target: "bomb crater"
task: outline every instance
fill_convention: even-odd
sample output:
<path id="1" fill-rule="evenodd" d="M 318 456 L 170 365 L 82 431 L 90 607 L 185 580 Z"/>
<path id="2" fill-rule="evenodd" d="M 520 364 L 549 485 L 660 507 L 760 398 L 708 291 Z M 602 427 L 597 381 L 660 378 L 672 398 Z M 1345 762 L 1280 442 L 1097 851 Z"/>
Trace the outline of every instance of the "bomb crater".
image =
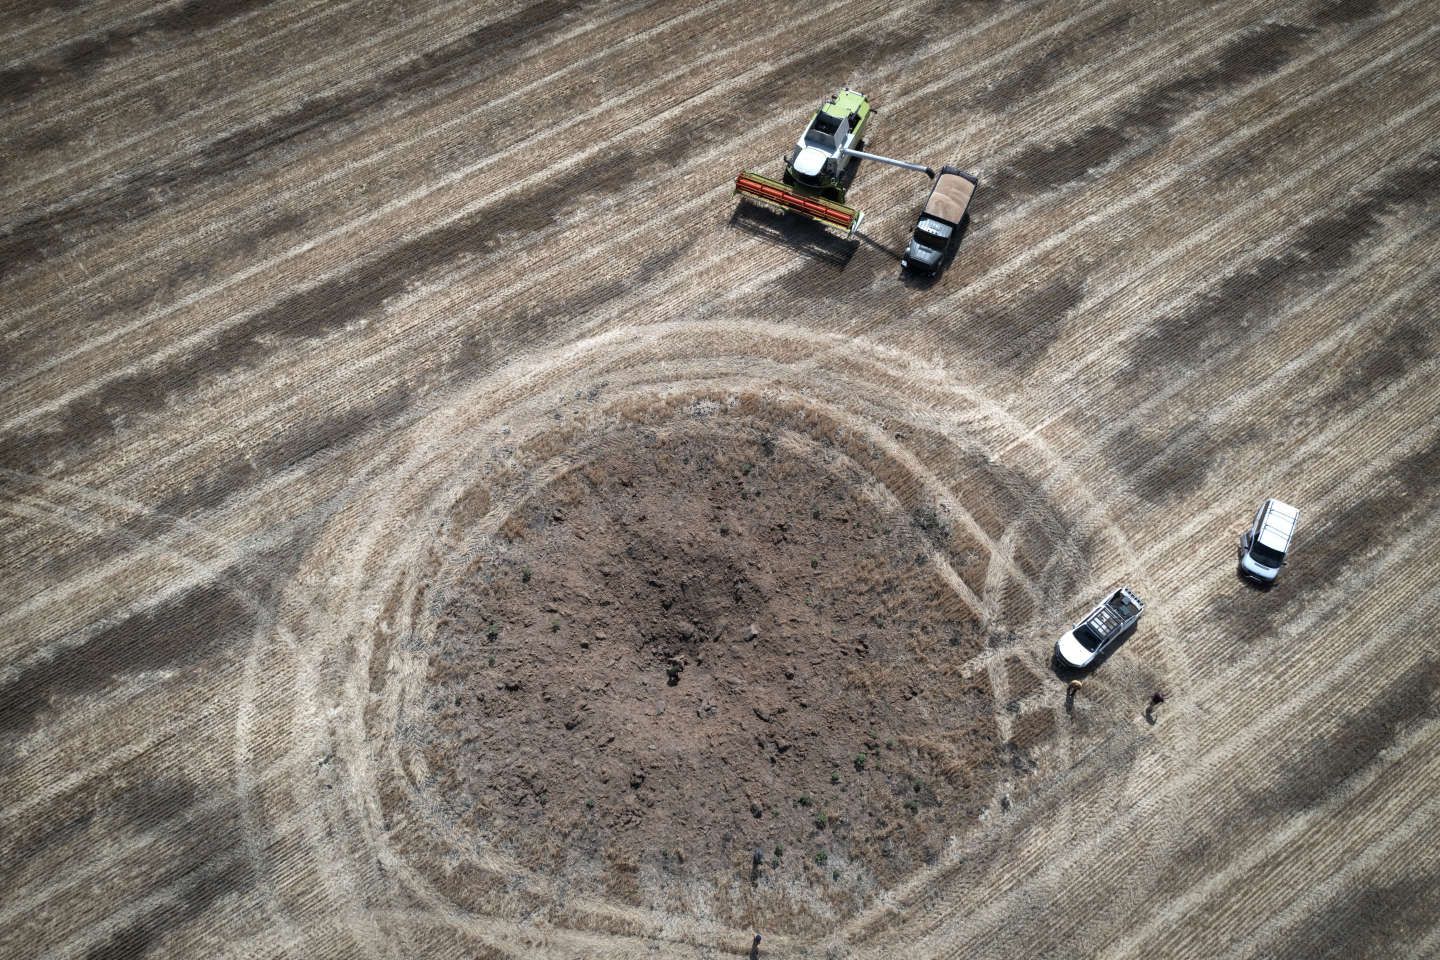
<path id="1" fill-rule="evenodd" d="M 961 670 L 982 648 L 974 616 L 936 573 L 926 530 L 847 458 L 811 437 L 743 420 L 717 425 L 684 424 L 623 432 L 522 503 L 459 576 L 439 587 L 423 751 L 437 789 L 465 826 L 516 857 L 613 896 L 642 901 L 646 872 L 724 886 L 736 880 L 770 884 L 803 877 L 831 901 L 858 901 L 872 885 L 890 883 L 938 855 L 944 841 L 988 803 L 1004 762 L 986 673 Z"/>

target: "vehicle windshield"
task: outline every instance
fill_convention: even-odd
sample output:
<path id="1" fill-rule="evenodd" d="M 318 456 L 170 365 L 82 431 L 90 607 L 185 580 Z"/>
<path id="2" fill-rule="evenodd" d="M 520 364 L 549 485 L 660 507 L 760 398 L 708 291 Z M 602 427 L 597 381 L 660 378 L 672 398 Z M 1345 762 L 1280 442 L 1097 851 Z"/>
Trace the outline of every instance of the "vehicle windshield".
<path id="1" fill-rule="evenodd" d="M 1073 633 L 1076 640 L 1087 650 L 1093 652 L 1097 649 L 1101 642 L 1101 637 L 1094 632 L 1087 623 L 1076 627 Z"/>
<path id="2" fill-rule="evenodd" d="M 1270 568 L 1278 568 L 1283 560 L 1284 554 L 1256 540 L 1252 543 L 1250 554 L 1257 563 Z"/>

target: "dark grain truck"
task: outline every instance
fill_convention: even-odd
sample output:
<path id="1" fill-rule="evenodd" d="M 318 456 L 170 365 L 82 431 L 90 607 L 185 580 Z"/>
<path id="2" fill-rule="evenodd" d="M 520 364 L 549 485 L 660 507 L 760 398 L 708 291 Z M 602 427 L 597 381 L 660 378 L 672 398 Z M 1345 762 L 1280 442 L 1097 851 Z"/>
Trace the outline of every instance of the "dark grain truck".
<path id="1" fill-rule="evenodd" d="M 935 180 L 925 206 L 914 229 L 910 243 L 901 261 L 902 268 L 931 277 L 937 276 L 944 267 L 958 240 L 967 209 L 979 179 L 952 166 L 945 166 Z"/>

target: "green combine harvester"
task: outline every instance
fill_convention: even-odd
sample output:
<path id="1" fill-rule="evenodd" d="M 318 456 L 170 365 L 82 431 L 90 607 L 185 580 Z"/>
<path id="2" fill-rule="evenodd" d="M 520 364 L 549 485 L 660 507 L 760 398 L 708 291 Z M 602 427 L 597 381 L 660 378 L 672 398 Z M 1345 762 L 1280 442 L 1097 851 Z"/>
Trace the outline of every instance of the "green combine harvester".
<path id="1" fill-rule="evenodd" d="M 845 204 L 846 196 L 862 158 L 924 173 L 933 180 L 935 172 L 927 166 L 864 152 L 864 136 L 872 110 L 867 98 L 854 90 L 844 89 L 821 104 L 788 158 L 781 182 L 750 171 L 743 172 L 736 179 L 735 192 L 760 202 L 803 215 L 853 236 L 863 220 L 863 213 Z"/>

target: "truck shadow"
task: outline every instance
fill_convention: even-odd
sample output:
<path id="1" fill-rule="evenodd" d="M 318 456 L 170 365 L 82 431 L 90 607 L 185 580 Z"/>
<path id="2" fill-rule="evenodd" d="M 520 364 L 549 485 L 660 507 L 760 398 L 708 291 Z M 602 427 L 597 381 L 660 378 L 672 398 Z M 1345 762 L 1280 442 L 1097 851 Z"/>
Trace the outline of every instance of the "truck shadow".
<path id="1" fill-rule="evenodd" d="M 732 228 L 738 229 L 767 242 L 790 249 L 825 265 L 841 271 L 845 269 L 859 247 L 859 242 L 838 235 L 818 223 L 798 214 L 774 210 L 759 204 L 743 201 L 737 205 L 729 223 Z"/>
<path id="2" fill-rule="evenodd" d="M 943 257 L 939 268 L 932 277 L 901 268 L 900 272 L 902 285 L 913 289 L 926 290 L 936 285 L 949 269 L 959 252 L 963 248 L 971 221 L 968 211 L 962 218 L 956 232 L 956 238 Z M 906 243 L 910 242 L 907 235 Z"/>

